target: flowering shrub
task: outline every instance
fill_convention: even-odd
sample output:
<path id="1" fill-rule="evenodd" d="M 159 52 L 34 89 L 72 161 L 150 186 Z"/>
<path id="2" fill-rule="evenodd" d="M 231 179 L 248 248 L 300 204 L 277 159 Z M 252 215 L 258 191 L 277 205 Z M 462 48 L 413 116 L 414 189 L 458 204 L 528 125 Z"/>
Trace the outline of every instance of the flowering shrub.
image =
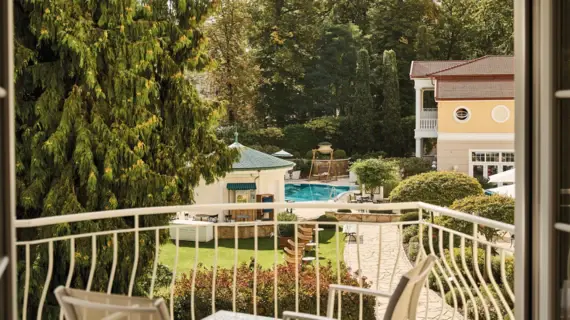
<path id="1" fill-rule="evenodd" d="M 212 314 L 212 282 L 213 270 L 200 266 L 197 271 L 195 284 L 194 303 L 191 302 L 192 282 L 192 273 L 182 275 L 175 285 L 174 298 L 174 319 L 192 319 L 192 307 L 198 320 Z M 278 265 L 278 291 L 277 289 L 278 317 L 282 316 L 283 311 L 295 311 L 295 265 Z M 258 267 L 257 272 L 257 295 L 256 302 L 258 315 L 273 317 L 275 300 L 274 289 L 274 270 Z M 243 264 L 237 269 L 236 304 L 236 311 L 244 313 L 253 314 L 253 264 L 248 265 Z M 299 311 L 311 314 L 316 314 L 316 269 L 311 266 L 303 266 L 299 271 Z M 223 310 L 233 310 L 233 269 L 218 269 L 216 273 L 216 290 L 215 305 L 216 311 Z M 337 283 L 337 271 L 329 264 L 320 267 L 320 311 L 322 316 L 326 311 L 329 284 Z M 342 293 L 342 319 L 358 319 L 359 311 L 359 294 Z M 363 319 L 374 319 L 375 298 L 371 296 L 363 296 Z M 340 274 L 341 284 L 353 286 L 358 286 L 358 279 L 342 264 Z M 370 287 L 370 283 L 363 277 L 363 287 Z M 165 294 L 164 298 L 168 301 L 169 295 Z"/>

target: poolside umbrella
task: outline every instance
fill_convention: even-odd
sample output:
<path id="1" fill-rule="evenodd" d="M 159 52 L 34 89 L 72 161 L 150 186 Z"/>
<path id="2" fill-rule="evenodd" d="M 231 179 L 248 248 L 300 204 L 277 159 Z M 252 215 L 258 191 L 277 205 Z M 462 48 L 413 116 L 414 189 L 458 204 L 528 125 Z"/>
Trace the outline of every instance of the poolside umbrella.
<path id="1" fill-rule="evenodd" d="M 513 183 L 515 182 L 515 169 L 511 169 L 494 175 L 489 176 L 489 182 L 496 183 L 502 183 L 506 182 Z"/>
<path id="2" fill-rule="evenodd" d="M 273 154 L 272 155 L 276 157 L 285 158 L 289 158 L 293 157 L 293 155 L 289 153 L 284 150 L 281 150 Z"/>

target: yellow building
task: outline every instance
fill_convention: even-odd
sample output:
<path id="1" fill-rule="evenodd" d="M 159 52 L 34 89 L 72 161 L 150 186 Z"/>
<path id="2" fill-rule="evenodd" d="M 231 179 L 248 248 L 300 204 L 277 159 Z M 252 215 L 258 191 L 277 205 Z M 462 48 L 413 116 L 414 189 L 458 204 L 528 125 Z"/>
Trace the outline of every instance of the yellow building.
<path id="1" fill-rule="evenodd" d="M 430 153 L 436 156 L 437 170 L 453 170 L 466 173 L 476 177 L 487 177 L 496 173 L 505 171 L 514 167 L 514 121 L 515 115 L 514 92 L 514 58 L 510 56 L 487 56 L 477 59 L 465 61 L 413 61 L 409 77 L 414 81 L 416 93 L 416 156 L 421 157 L 428 155 L 425 145 L 426 139 L 437 139 L 435 150 Z M 428 108 L 429 99 L 435 99 L 435 107 Z M 425 95 L 428 91 L 433 91 L 433 95 Z"/>

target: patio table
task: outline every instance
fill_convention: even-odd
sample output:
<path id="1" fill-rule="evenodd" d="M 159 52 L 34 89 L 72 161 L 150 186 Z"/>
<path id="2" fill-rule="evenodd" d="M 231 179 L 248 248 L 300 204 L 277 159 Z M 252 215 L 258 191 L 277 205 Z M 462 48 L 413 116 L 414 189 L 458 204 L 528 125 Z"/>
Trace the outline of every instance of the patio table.
<path id="1" fill-rule="evenodd" d="M 216 313 L 205 318 L 203 319 L 206 320 L 272 320 L 276 318 L 274 318 L 261 316 L 256 316 L 248 314 L 240 313 L 236 313 L 222 310 L 217 312 Z"/>

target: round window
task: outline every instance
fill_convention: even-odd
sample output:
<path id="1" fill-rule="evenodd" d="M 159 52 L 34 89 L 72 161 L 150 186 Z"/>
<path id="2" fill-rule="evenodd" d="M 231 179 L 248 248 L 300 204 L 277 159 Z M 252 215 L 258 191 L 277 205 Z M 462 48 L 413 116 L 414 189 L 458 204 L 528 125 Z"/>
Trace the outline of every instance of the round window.
<path id="1" fill-rule="evenodd" d="M 456 121 L 461 122 L 465 122 L 469 120 L 470 116 L 470 112 L 468 108 L 464 107 L 459 107 L 455 109 L 454 116 Z"/>
<path id="2" fill-rule="evenodd" d="M 510 117 L 510 111 L 506 106 L 502 105 L 499 105 L 492 109 L 492 117 L 495 122 L 499 123 L 503 123 L 507 121 Z"/>

